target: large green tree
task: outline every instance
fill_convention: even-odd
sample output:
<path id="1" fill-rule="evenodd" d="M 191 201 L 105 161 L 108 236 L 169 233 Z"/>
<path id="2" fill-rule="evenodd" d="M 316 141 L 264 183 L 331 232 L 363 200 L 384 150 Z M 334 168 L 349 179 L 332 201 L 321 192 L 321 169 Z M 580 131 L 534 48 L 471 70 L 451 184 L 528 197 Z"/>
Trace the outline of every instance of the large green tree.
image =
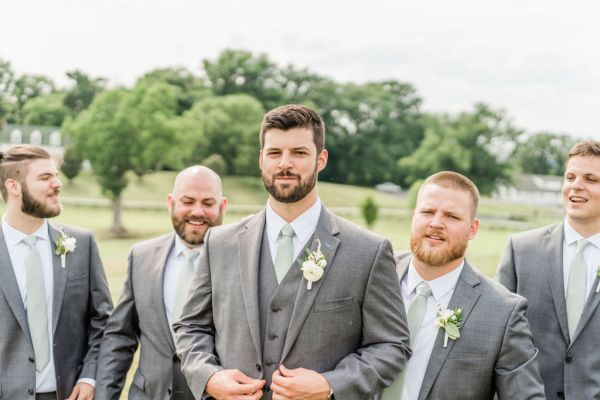
<path id="1" fill-rule="evenodd" d="M 573 138 L 568 135 L 545 132 L 532 134 L 526 133 L 519 138 L 515 154 L 513 159 L 516 165 L 523 173 L 553 175 L 562 175 L 566 163 L 568 152 L 575 142 Z"/>
<path id="2" fill-rule="evenodd" d="M 64 93 L 59 92 L 56 92 L 45 95 L 40 95 L 29 100 L 23 107 L 23 123 L 30 125 L 43 125 L 60 127 L 65 119 L 69 114 L 69 110 L 63 103 Z"/>
<path id="3" fill-rule="evenodd" d="M 399 160 L 399 165 L 407 174 L 406 184 L 410 185 L 415 180 L 424 178 L 433 173 L 443 170 L 451 170 L 464 174 L 474 181 L 482 194 L 490 194 L 500 182 L 510 181 L 510 165 L 508 160 L 514 149 L 514 141 L 522 132 L 513 126 L 503 111 L 493 110 L 484 104 L 476 104 L 473 112 L 463 112 L 456 116 L 442 115 L 431 115 L 425 118 L 426 126 L 425 136 L 417 149 L 411 154 Z"/>
<path id="4" fill-rule="evenodd" d="M 97 94 L 105 89 L 106 81 L 104 78 L 91 78 L 86 74 L 78 70 L 74 70 L 66 73 L 67 77 L 73 82 L 72 86 L 67 91 L 63 100 L 64 105 L 71 111 L 72 115 L 76 115 L 78 114 L 89 106 Z"/>
<path id="5" fill-rule="evenodd" d="M 12 109 L 6 120 L 11 123 L 24 123 L 24 107 L 27 102 L 39 96 L 51 94 L 55 90 L 55 86 L 52 80 L 44 76 L 38 75 L 30 75 L 26 74 L 20 76 L 14 80 L 11 96 L 13 103 Z"/>

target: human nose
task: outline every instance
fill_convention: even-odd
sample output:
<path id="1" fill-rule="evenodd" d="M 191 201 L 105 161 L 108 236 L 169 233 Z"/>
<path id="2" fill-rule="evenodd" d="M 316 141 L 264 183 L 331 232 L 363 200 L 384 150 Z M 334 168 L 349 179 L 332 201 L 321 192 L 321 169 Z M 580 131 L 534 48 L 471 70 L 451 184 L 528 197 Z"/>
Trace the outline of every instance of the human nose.
<path id="1" fill-rule="evenodd" d="M 433 228 L 439 228 L 443 227 L 443 222 L 442 215 L 440 212 L 436 212 L 432 217 L 429 225 Z"/>
<path id="2" fill-rule="evenodd" d="M 292 161 L 289 153 L 287 152 L 283 152 L 280 158 L 278 167 L 281 169 L 286 170 L 292 167 Z"/>
<path id="3" fill-rule="evenodd" d="M 62 186 L 63 185 L 61 180 L 57 177 L 55 177 L 52 183 L 53 187 L 57 188 L 61 188 Z"/>

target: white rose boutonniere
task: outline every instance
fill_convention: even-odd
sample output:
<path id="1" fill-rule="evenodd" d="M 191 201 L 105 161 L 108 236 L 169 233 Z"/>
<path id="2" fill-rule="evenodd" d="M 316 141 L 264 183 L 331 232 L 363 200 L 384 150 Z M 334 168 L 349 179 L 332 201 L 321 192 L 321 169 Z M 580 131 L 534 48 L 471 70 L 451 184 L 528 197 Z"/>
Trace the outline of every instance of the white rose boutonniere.
<path id="1" fill-rule="evenodd" d="M 600 266 L 599 264 L 596 270 L 596 274 L 600 279 Z M 596 293 L 599 293 L 600 291 L 600 282 L 599 282 L 596 289 Z"/>
<path id="2" fill-rule="evenodd" d="M 317 281 L 321 279 L 324 273 L 324 270 L 327 264 L 327 262 L 324 255 L 321 251 L 321 244 L 319 240 L 320 239 L 316 239 L 317 245 L 317 250 L 311 253 L 307 248 L 308 257 L 303 261 L 301 265 L 301 269 L 303 272 L 303 276 L 307 281 L 307 290 L 311 290 L 312 286 L 312 283 Z"/>
<path id="3" fill-rule="evenodd" d="M 66 255 L 69 253 L 74 251 L 76 247 L 76 238 L 68 236 L 63 232 L 61 230 L 61 236 L 58 237 L 55 242 L 56 247 L 55 254 L 61 256 L 61 267 L 64 269 L 66 266 Z"/>
<path id="4" fill-rule="evenodd" d="M 436 316 L 435 323 L 441 328 L 445 330 L 444 343 L 444 348 L 447 347 L 448 339 L 457 340 L 460 336 L 460 330 L 462 318 L 462 311 L 460 308 L 456 308 L 453 310 L 447 309 L 443 310 L 440 306 Z"/>

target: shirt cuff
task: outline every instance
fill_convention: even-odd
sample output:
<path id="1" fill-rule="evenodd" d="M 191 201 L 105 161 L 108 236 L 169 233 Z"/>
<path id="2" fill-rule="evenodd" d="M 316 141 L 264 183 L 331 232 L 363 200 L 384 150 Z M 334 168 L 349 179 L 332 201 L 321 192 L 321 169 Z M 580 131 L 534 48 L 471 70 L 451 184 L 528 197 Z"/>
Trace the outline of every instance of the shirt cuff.
<path id="1" fill-rule="evenodd" d="M 85 383 L 90 385 L 95 388 L 96 381 L 95 379 L 87 378 L 81 378 L 76 382 L 79 383 Z"/>

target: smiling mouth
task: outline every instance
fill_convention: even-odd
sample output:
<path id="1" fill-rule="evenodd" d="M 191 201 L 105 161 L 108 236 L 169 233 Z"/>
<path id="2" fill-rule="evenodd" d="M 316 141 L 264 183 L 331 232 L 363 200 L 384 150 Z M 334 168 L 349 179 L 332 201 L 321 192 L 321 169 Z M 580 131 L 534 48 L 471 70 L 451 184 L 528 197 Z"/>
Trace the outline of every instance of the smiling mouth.
<path id="1" fill-rule="evenodd" d="M 571 196 L 570 195 L 569 200 L 574 203 L 580 203 L 578 204 L 585 203 L 588 201 L 588 200 L 582 197 L 578 196 Z"/>
<path id="2" fill-rule="evenodd" d="M 186 224 L 187 223 L 194 226 L 198 226 L 198 227 L 206 225 L 206 222 L 204 221 L 200 221 L 186 220 Z"/>
<path id="3" fill-rule="evenodd" d="M 433 234 L 428 234 L 430 235 L 425 235 L 425 237 L 431 240 L 438 242 L 443 242 L 446 240 L 441 236 Z"/>

